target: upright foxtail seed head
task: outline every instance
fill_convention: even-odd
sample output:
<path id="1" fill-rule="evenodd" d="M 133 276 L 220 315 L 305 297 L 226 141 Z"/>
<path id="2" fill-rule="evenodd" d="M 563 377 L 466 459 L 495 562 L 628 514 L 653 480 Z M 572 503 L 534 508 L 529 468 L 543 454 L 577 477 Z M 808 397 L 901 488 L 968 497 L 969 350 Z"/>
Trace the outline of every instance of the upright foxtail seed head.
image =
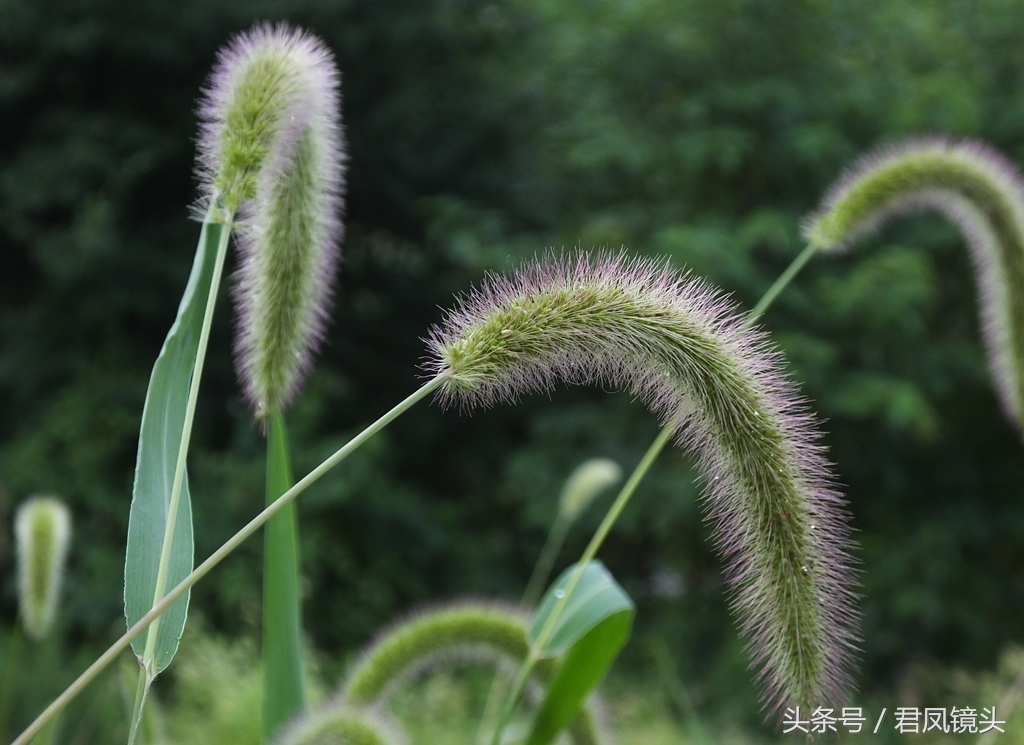
<path id="1" fill-rule="evenodd" d="M 237 238 L 241 254 L 235 295 L 239 321 L 236 345 L 237 365 L 247 396 L 258 418 L 283 410 L 297 392 L 323 336 L 340 241 L 344 162 L 337 72 L 332 55 L 319 39 L 288 27 L 263 25 L 236 38 L 220 55 L 201 111 L 204 121 L 200 162 L 208 198 L 218 198 L 241 215 Z"/>
<path id="2" fill-rule="evenodd" d="M 862 158 L 828 191 L 818 211 L 805 222 L 804 232 L 810 242 L 824 249 L 840 249 L 894 217 L 908 213 L 935 210 L 958 226 L 969 248 L 978 277 L 980 312 L 989 362 L 1004 411 L 1020 430 L 1024 430 L 1024 182 L 1017 168 L 992 148 L 977 141 L 934 138 L 913 140 L 887 146 Z"/>
<path id="3" fill-rule="evenodd" d="M 384 631 L 366 650 L 350 672 L 341 692 L 340 700 L 346 705 L 377 710 L 383 709 L 403 685 L 425 670 L 446 662 L 479 659 L 494 662 L 509 661 L 518 666 L 529 654 L 528 631 L 529 619 L 524 610 L 496 603 L 469 600 L 415 613 Z M 603 740 L 600 718 L 594 710 L 597 698 L 593 697 L 566 730 L 573 745 L 599 745 Z M 542 683 L 547 683 L 555 672 L 553 661 L 547 658 L 538 662 L 533 674 Z"/>
<path id="4" fill-rule="evenodd" d="M 590 503 L 604 490 L 617 484 L 622 479 L 621 467 L 615 461 L 605 458 L 595 458 L 584 462 L 575 469 L 569 477 L 563 488 L 560 499 L 560 511 L 563 517 L 570 521 L 574 520 L 589 507 Z"/>
<path id="5" fill-rule="evenodd" d="M 527 265 L 509 277 L 491 277 L 483 288 L 464 298 L 431 335 L 428 369 L 443 376 L 442 402 L 470 408 L 553 387 L 558 382 L 622 386 L 630 389 L 677 431 L 677 443 L 694 451 L 706 485 L 704 500 L 726 568 L 734 608 L 766 686 L 765 701 L 774 707 L 836 705 L 849 682 L 856 627 L 848 522 L 840 495 L 834 489 L 813 419 L 781 370 L 782 362 L 761 331 L 747 329 L 727 301 L 705 284 L 644 260 L 582 254 Z"/>
<path id="6" fill-rule="evenodd" d="M 35 639 L 41 639 L 47 634 L 55 618 L 70 537 L 70 513 L 62 501 L 52 497 L 35 497 L 23 503 L 17 513 L 15 523 L 21 619 L 26 634 Z"/>
<path id="7" fill-rule="evenodd" d="M 407 745 L 409 740 L 395 723 L 385 719 L 379 710 L 359 709 L 336 703 L 307 713 L 287 726 L 275 741 L 275 745 Z"/>

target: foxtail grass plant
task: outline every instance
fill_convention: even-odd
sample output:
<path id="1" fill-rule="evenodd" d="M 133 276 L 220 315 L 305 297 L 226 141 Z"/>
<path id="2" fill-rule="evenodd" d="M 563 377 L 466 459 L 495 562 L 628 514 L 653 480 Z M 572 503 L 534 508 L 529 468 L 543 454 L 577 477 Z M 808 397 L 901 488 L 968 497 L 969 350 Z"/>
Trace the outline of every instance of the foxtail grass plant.
<path id="1" fill-rule="evenodd" d="M 35 642 L 41 642 L 52 632 L 57 615 L 71 536 L 71 514 L 62 500 L 51 496 L 37 496 L 23 502 L 16 512 L 14 526 L 19 613 L 19 623 L 14 624 L 7 647 L 4 669 L 0 675 L 0 738 L 6 738 L 13 683 L 24 674 L 19 671 L 21 638 L 23 634 Z M 54 722 L 49 729 L 51 737 L 56 725 Z"/>
<path id="2" fill-rule="evenodd" d="M 714 527 L 716 545 L 724 559 L 733 605 L 765 689 L 765 700 L 773 710 L 798 704 L 812 707 L 836 700 L 848 684 L 856 635 L 847 520 L 822 453 L 813 419 L 780 370 L 780 361 L 761 332 L 745 327 L 728 303 L 707 285 L 644 260 L 580 255 L 530 264 L 510 278 L 496 277 L 464 300 L 431 335 L 429 369 L 446 380 L 439 394 L 443 404 L 469 409 L 551 388 L 557 382 L 606 384 L 629 389 L 677 432 L 676 443 L 694 452 L 705 484 L 705 507 Z M 531 653 L 505 706 L 500 723 L 506 722 L 537 655 Z M 579 564 L 585 569 L 617 514 L 612 511 Z M 563 605 L 576 587 L 572 582 L 565 590 Z"/>
<path id="3" fill-rule="evenodd" d="M 154 367 L 143 416 L 129 530 L 125 577 L 125 613 L 131 627 L 192 571 L 192 531 L 186 460 L 210 328 L 228 243 L 236 218 L 242 257 L 236 294 L 241 318 L 237 352 L 247 395 L 260 419 L 270 419 L 268 493 L 271 500 L 292 485 L 280 410 L 296 392 L 322 330 L 339 229 L 341 173 L 336 75 L 329 51 L 315 38 L 284 26 L 263 25 L 235 38 L 219 55 L 199 111 L 202 121 L 197 170 L 203 187 L 199 211 L 204 217 L 195 263 L 178 315 Z M 267 697 L 267 723 L 271 732 L 303 706 L 298 614 L 297 550 L 293 516 L 285 513 L 268 534 L 269 681 L 276 687 Z M 187 614 L 188 594 L 132 643 L 142 666 L 129 742 L 134 740 L 150 684 L 174 657 Z"/>
<path id="4" fill-rule="evenodd" d="M 695 454 L 705 487 L 704 501 L 726 569 L 731 599 L 771 709 L 833 701 L 848 683 L 856 629 L 846 518 L 822 454 L 815 423 L 781 371 L 781 361 L 751 324 L 822 244 L 816 237 L 744 321 L 710 286 L 645 260 L 582 254 L 530 263 L 508 278 L 493 278 L 466 298 L 430 336 L 427 366 L 431 379 L 292 486 L 282 414 L 306 375 L 322 332 L 340 228 L 341 166 L 336 80 L 329 53 L 308 35 L 285 28 L 264 26 L 239 37 L 220 54 L 203 104 L 199 167 L 203 183 L 203 223 L 197 254 L 179 311 L 153 369 L 142 420 L 129 529 L 125 578 L 126 633 L 75 681 L 14 743 L 24 745 L 129 644 L 142 665 L 133 725 L 133 738 L 149 687 L 174 656 L 185 620 L 190 588 L 262 525 L 279 517 L 267 534 L 265 739 L 303 707 L 298 609 L 297 540 L 292 503 L 300 493 L 419 400 L 436 394 L 442 404 L 470 409 L 516 398 L 560 383 L 621 385 L 645 401 L 664 423 L 663 430 L 623 488 L 531 643 L 500 718 L 506 721 L 603 540 L 661 448 L 671 439 Z M 241 318 L 236 348 L 240 376 L 255 417 L 268 428 L 268 504 L 262 512 L 193 570 L 191 513 L 186 460 L 205 355 L 229 237 L 236 226 L 243 253 L 236 294 Z"/>
<path id="5" fill-rule="evenodd" d="M 283 27 L 262 27 L 238 37 L 221 55 L 203 108 L 208 122 L 201 145 L 205 161 L 227 183 L 236 183 L 244 198 L 237 238 L 241 257 L 235 292 L 238 321 L 236 359 L 239 376 L 255 417 L 267 426 L 266 504 L 271 504 L 294 484 L 283 412 L 298 393 L 323 335 L 340 240 L 343 161 L 337 72 L 331 53 L 316 37 Z M 298 528 L 295 507 L 290 505 L 266 525 L 265 538 L 263 615 L 264 741 L 271 741 L 281 726 L 304 710 Z M 244 159 L 243 146 L 224 136 L 237 115 L 247 122 L 260 120 L 245 113 L 262 111 L 260 99 L 246 100 L 244 92 L 275 89 L 282 102 L 280 128 L 259 169 L 246 175 L 231 175 L 236 156 Z"/>
<path id="6" fill-rule="evenodd" d="M 1005 413 L 1021 432 L 1024 419 L 1024 182 L 1017 167 L 988 145 L 977 141 L 921 137 L 886 146 L 861 158 L 827 193 L 816 213 L 807 218 L 804 231 L 811 247 L 824 251 L 840 251 L 850 246 L 858 238 L 900 215 L 925 211 L 937 211 L 958 227 L 967 245 L 976 270 L 984 340 L 995 385 Z"/>

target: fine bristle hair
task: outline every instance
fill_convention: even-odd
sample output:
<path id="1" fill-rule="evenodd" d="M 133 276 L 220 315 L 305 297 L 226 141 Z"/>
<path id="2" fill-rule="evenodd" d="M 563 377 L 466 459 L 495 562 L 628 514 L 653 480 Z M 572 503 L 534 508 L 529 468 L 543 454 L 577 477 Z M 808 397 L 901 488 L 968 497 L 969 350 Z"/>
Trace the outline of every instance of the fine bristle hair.
<path id="1" fill-rule="evenodd" d="M 273 745 L 409 745 L 409 739 L 396 722 L 378 710 L 360 709 L 337 703 L 333 703 L 308 712 L 286 726 L 275 740 Z"/>
<path id="2" fill-rule="evenodd" d="M 342 234 L 344 157 L 340 119 L 339 76 L 331 53 L 318 38 L 283 25 L 261 25 L 233 40 L 219 56 L 201 112 L 204 122 L 200 147 L 200 169 L 209 199 L 219 196 L 240 215 L 236 236 L 241 255 L 234 293 L 239 320 L 235 347 L 237 368 L 248 400 L 258 419 L 284 410 L 298 392 L 324 336 Z"/>
<path id="3" fill-rule="evenodd" d="M 510 276 L 491 276 L 481 288 L 464 297 L 430 335 L 427 369 L 445 380 L 438 396 L 444 405 L 470 409 L 510 400 L 563 383 L 623 386 L 645 401 L 667 426 L 675 427 L 677 444 L 694 452 L 705 484 L 703 503 L 714 529 L 715 543 L 725 562 L 732 604 L 762 681 L 764 701 L 774 713 L 785 707 L 837 704 L 849 686 L 857 631 L 850 534 L 843 499 L 834 487 L 814 419 L 782 371 L 783 361 L 760 330 L 746 328 L 730 303 L 708 285 L 645 259 L 577 253 L 528 263 Z"/>
<path id="4" fill-rule="evenodd" d="M 18 509 L 15 520 L 15 534 L 17 554 L 20 613 L 24 631 L 30 638 L 41 639 L 49 632 L 55 619 L 63 577 L 71 529 L 70 514 L 64 503 L 54 497 L 35 497 L 22 504 Z"/>
<path id="5" fill-rule="evenodd" d="M 809 241 L 824 250 L 839 250 L 898 216 L 933 210 L 957 225 L 970 252 L 976 270 L 982 328 L 990 367 L 1004 412 L 1020 431 L 1024 431 L 1024 180 L 1016 166 L 991 147 L 978 141 L 923 137 L 886 146 L 861 158 L 827 193 L 818 210 L 805 221 L 804 232 Z"/>

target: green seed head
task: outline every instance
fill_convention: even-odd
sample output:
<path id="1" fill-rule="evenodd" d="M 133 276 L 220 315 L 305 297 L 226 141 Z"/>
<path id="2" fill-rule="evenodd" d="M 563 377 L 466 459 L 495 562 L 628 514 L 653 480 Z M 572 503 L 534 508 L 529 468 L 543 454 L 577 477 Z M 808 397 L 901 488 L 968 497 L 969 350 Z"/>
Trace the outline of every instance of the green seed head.
<path id="1" fill-rule="evenodd" d="M 350 673 L 344 688 L 346 699 L 357 706 L 379 705 L 388 700 L 407 679 L 440 657 L 450 656 L 460 650 L 469 650 L 519 662 L 529 653 L 526 638 L 527 620 L 523 614 L 509 607 L 494 604 L 460 603 L 451 606 L 416 614 L 386 630 L 365 653 Z"/>
<path id="2" fill-rule="evenodd" d="M 621 467 L 614 461 L 603 457 L 584 462 L 573 471 L 563 488 L 560 499 L 560 510 L 563 517 L 570 521 L 574 520 L 589 507 L 590 503 L 604 490 L 617 484 L 621 479 Z"/>
<path id="3" fill-rule="evenodd" d="M 529 620 L 523 611 L 503 605 L 472 600 L 418 613 L 386 630 L 364 653 L 350 673 L 342 692 L 343 699 L 352 706 L 384 708 L 395 693 L 418 673 L 444 663 L 468 659 L 481 659 L 494 662 L 508 661 L 518 666 L 529 654 L 527 635 Z M 592 700 L 573 721 L 567 731 L 574 745 L 595 745 L 603 740 Z M 537 683 L 542 685 L 550 680 L 555 670 L 554 661 L 546 658 L 537 664 L 534 674 Z"/>
<path id="4" fill-rule="evenodd" d="M 285 27 L 264 25 L 235 39 L 220 56 L 202 111 L 205 122 L 201 144 L 201 172 L 206 176 L 208 197 L 218 197 L 230 211 L 240 211 L 237 239 L 241 254 L 235 296 L 239 319 L 235 348 L 238 372 L 252 408 L 259 419 L 284 409 L 297 392 L 323 335 L 340 242 L 343 176 L 338 76 L 331 53 L 313 36 Z"/>
<path id="5" fill-rule="evenodd" d="M 427 369 L 443 377 L 442 400 L 467 409 L 549 389 L 558 383 L 597 383 L 626 388 L 645 401 L 676 433 L 677 442 L 692 451 L 706 483 L 704 505 L 714 526 L 736 612 L 766 686 L 766 700 L 775 707 L 836 705 L 848 685 L 856 622 L 847 518 L 823 457 L 817 427 L 782 370 L 781 361 L 759 330 L 746 328 L 734 309 L 707 285 L 642 260 L 630 260 L 623 255 L 594 258 L 583 254 L 528 264 L 510 277 L 494 277 L 480 290 L 467 296 L 432 334 Z"/>
<path id="6" fill-rule="evenodd" d="M 305 116 L 312 87 L 310 69 L 321 63 L 322 45 L 311 36 L 282 25 L 274 26 L 264 24 L 238 36 L 220 51 L 199 111 L 202 122 L 198 171 L 207 197 L 218 195 L 226 207 L 233 212 L 243 203 L 256 196 L 258 176 L 268 156 L 281 148 L 290 146 L 287 130 L 298 118 Z"/>
<path id="7" fill-rule="evenodd" d="M 1024 432 L 1024 185 L 1017 167 L 985 143 L 933 138 L 912 140 L 888 146 L 864 157 L 830 189 L 817 213 L 806 221 L 804 231 L 809 241 L 825 250 L 840 249 L 896 216 L 914 212 L 935 211 L 952 221 L 960 230 L 969 249 L 977 273 L 982 324 L 990 366 L 1003 408 L 1010 419 Z"/>
<path id="8" fill-rule="evenodd" d="M 62 501 L 51 497 L 36 497 L 25 502 L 17 512 L 15 528 L 17 551 L 21 618 L 26 635 L 40 640 L 48 633 L 55 618 L 63 576 L 70 535 L 70 513 Z"/>

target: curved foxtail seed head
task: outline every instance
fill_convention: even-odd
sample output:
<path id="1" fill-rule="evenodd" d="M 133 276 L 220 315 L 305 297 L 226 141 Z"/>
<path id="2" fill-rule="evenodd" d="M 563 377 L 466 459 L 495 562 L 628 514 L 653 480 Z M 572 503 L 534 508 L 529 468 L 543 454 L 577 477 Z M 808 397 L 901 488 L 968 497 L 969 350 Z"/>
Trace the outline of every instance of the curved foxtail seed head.
<path id="1" fill-rule="evenodd" d="M 27 635 L 38 640 L 47 634 L 55 618 L 63 576 L 71 529 L 70 514 L 63 502 L 53 497 L 35 497 L 22 504 L 17 511 L 15 523 L 19 586 L 20 611 L 23 627 Z"/>
<path id="2" fill-rule="evenodd" d="M 384 718 L 380 711 L 353 708 L 348 706 L 335 704 L 308 713 L 288 725 L 275 741 L 275 745 L 408 745 L 409 740 L 395 723 Z"/>
<path id="3" fill-rule="evenodd" d="M 560 513 L 568 520 L 574 520 L 589 507 L 590 503 L 603 491 L 617 484 L 621 479 L 622 473 L 619 464 L 608 458 L 595 458 L 586 461 L 577 467 L 570 475 L 563 488 L 560 499 Z"/>
<path id="4" fill-rule="evenodd" d="M 510 606 L 486 602 L 468 601 L 419 612 L 383 631 L 375 642 L 370 645 L 350 672 L 344 687 L 345 700 L 358 706 L 380 705 L 390 699 L 401 684 L 435 661 L 440 656 L 462 655 L 466 652 L 513 660 L 517 663 L 526 657 L 528 650 L 526 638 L 528 619 L 521 611 Z"/>
<path id="5" fill-rule="evenodd" d="M 558 382 L 620 386 L 630 389 L 677 431 L 677 443 L 693 450 L 706 485 L 704 502 L 714 528 L 717 547 L 723 555 L 734 608 L 766 687 L 765 700 L 771 707 L 835 705 L 848 683 L 856 626 L 848 524 L 841 497 L 833 487 L 814 421 L 781 371 L 782 361 L 759 330 L 745 330 L 730 304 L 707 285 L 644 260 L 582 254 L 527 265 L 510 277 L 492 277 L 481 289 L 464 298 L 431 335 L 429 369 L 445 377 L 442 402 L 469 408 L 552 388 Z"/>
<path id="6" fill-rule="evenodd" d="M 934 209 L 959 227 L 969 248 L 978 277 L 980 312 L 989 362 L 1004 411 L 1020 430 L 1024 429 L 1024 219 L 1024 181 L 1016 167 L 991 147 L 977 141 L 934 138 L 912 140 L 887 146 L 862 158 L 829 190 L 818 211 L 805 222 L 804 232 L 810 242 L 824 249 L 841 249 L 895 216 Z"/>
<path id="7" fill-rule="evenodd" d="M 468 600 L 418 612 L 386 629 L 366 650 L 350 672 L 341 692 L 340 701 L 359 707 L 383 708 L 403 685 L 425 670 L 446 662 L 474 659 L 496 662 L 508 661 L 517 666 L 530 654 L 527 638 L 529 617 L 524 609 L 492 602 Z M 592 697 L 567 730 L 574 745 L 596 745 L 604 741 L 600 717 L 595 710 L 596 697 Z M 533 675 L 542 683 L 549 681 L 555 669 L 552 659 L 539 660 Z"/>
<path id="8" fill-rule="evenodd" d="M 241 219 L 237 236 L 241 254 L 235 295 L 239 321 L 236 349 L 237 365 L 248 399 L 258 418 L 282 410 L 292 400 L 311 365 L 312 357 L 323 336 L 340 241 L 344 162 L 337 71 L 330 51 L 316 37 L 287 27 L 263 25 L 233 41 L 219 57 L 202 111 L 205 122 L 201 147 L 202 172 L 208 176 L 208 195 L 220 194 L 229 208 L 239 208 Z"/>

